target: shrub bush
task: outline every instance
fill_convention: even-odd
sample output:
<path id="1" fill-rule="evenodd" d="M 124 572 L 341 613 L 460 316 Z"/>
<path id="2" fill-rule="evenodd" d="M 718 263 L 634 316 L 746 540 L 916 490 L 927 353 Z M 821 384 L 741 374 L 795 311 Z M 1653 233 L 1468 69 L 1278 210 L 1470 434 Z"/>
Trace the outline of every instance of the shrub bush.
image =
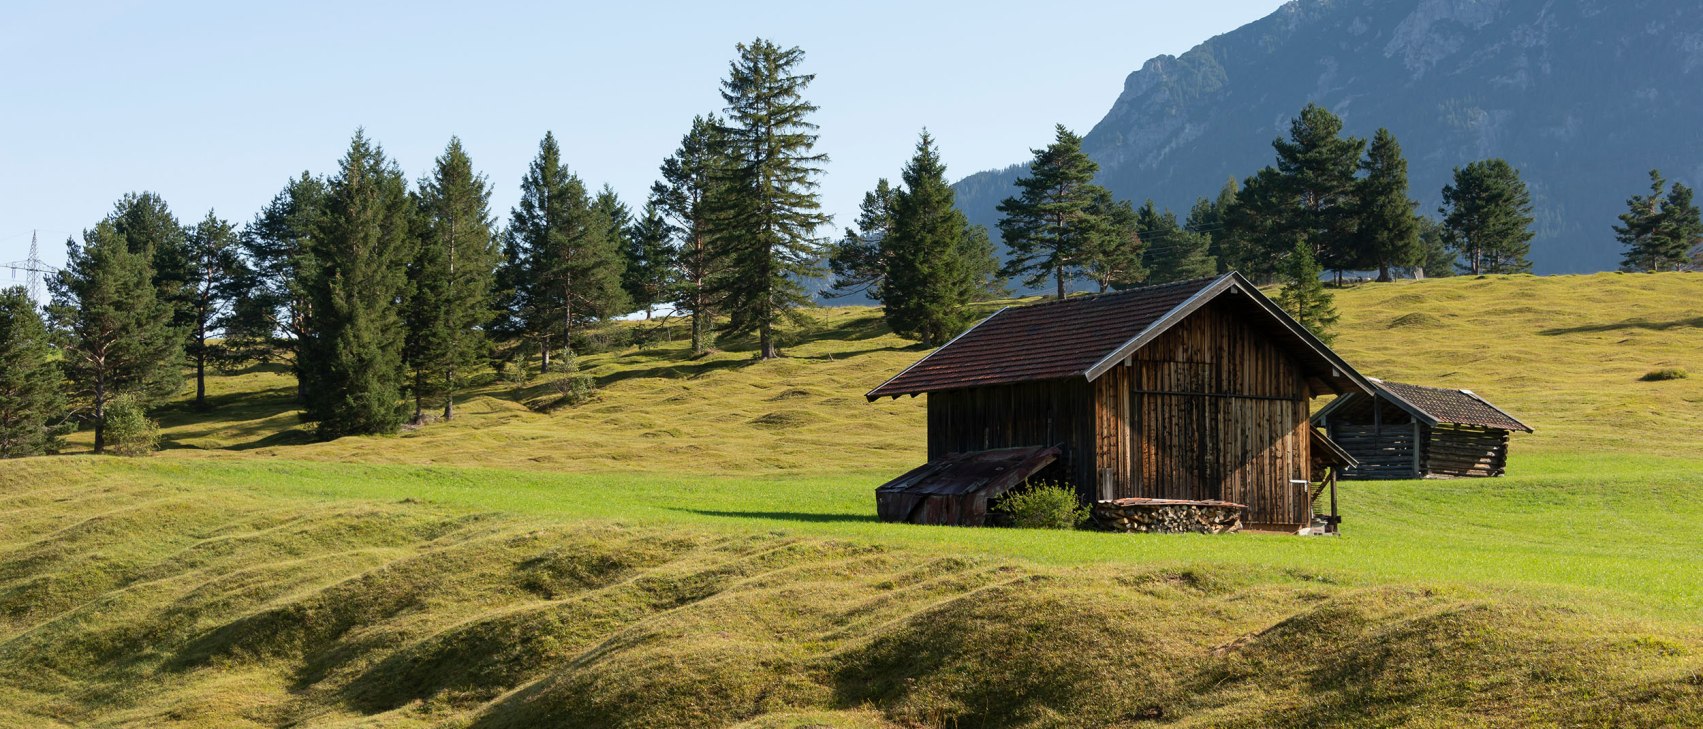
<path id="1" fill-rule="evenodd" d="M 1073 529 L 1088 519 L 1089 510 L 1079 503 L 1075 490 L 1067 485 L 1043 482 L 1033 484 L 1019 491 L 1015 491 L 1005 496 L 998 509 L 1008 515 L 1010 525 L 1020 528 L 1055 529 Z"/>
<path id="2" fill-rule="evenodd" d="M 1685 370 L 1678 368 L 1663 368 L 1649 371 L 1640 380 L 1647 381 L 1663 381 L 1685 379 L 1689 376 Z"/>
<path id="3" fill-rule="evenodd" d="M 146 456 L 157 450 L 159 437 L 158 423 L 147 417 L 142 405 L 134 397 L 124 396 L 109 402 L 105 409 L 105 428 L 104 435 L 106 447 L 116 455 L 132 457 Z"/>
<path id="4" fill-rule="evenodd" d="M 595 394 L 595 383 L 592 377 L 580 369 L 577 358 L 573 352 L 566 352 L 561 360 L 562 376 L 553 383 L 560 396 L 555 405 L 577 406 L 593 400 Z"/>

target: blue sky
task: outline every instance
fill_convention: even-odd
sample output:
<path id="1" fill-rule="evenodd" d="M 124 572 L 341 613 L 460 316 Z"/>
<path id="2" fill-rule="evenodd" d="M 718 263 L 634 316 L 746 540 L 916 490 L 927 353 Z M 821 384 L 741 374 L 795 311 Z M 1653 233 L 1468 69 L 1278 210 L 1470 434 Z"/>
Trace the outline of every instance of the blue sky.
<path id="1" fill-rule="evenodd" d="M 570 4 L 295 2 L 251 3 L 5 2 L 0 15 L 0 263 L 25 258 L 31 229 L 40 230 L 44 259 L 60 262 L 65 238 L 93 225 L 125 191 L 159 191 L 185 223 L 198 220 L 209 210 L 245 222 L 295 173 L 330 171 L 356 127 L 364 126 L 415 180 L 455 134 L 494 186 L 493 212 L 505 219 L 526 166 L 545 130 L 556 132 L 569 165 L 593 185 L 609 183 L 635 208 L 694 114 L 720 110 L 719 84 L 737 43 L 759 36 L 806 50 L 805 70 L 818 75 L 807 96 L 820 106 L 820 149 L 833 158 L 821 183 L 825 209 L 837 217 L 831 234 L 852 220 L 861 195 L 881 176 L 895 177 L 924 125 L 936 135 L 953 178 L 1023 160 L 1049 138 L 1055 121 L 1085 132 L 1109 109 L 1127 75 L 1153 55 L 1177 53 L 1275 10 L 1280 0 L 1197 0 L 1193 2 L 990 2 L 929 4 L 897 2 L 602 3 L 591 9 Z M 0 286 L 11 283 L 12 273 L 0 268 Z"/>

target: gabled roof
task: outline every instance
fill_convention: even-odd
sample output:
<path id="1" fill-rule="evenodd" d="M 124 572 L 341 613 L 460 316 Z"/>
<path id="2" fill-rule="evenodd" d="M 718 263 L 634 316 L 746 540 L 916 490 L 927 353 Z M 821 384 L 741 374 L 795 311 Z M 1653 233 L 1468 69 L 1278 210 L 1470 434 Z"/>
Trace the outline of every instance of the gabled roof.
<path id="1" fill-rule="evenodd" d="M 1450 424 L 1477 426 L 1504 430 L 1534 432 L 1531 428 L 1470 390 L 1439 388 L 1393 382 L 1370 378 L 1380 397 L 1395 404 L 1427 425 Z M 1323 416 L 1331 408 L 1321 409 L 1319 415 Z"/>
<path id="2" fill-rule="evenodd" d="M 1375 388 L 1376 396 L 1397 406 L 1425 425 L 1434 426 L 1441 424 L 1466 425 L 1513 431 L 1533 432 L 1533 429 L 1470 390 L 1438 388 L 1367 378 Z M 1328 404 L 1313 416 L 1314 422 L 1320 422 L 1357 399 L 1353 397 L 1341 397 Z"/>
<path id="3" fill-rule="evenodd" d="M 1127 291 L 1002 309 L 866 394 L 868 400 L 982 386 L 1083 377 L 1091 382 L 1207 303 L 1229 293 L 1250 303 L 1246 310 L 1319 371 L 1328 371 L 1347 378 L 1354 386 L 1340 390 L 1371 392 L 1369 384 L 1324 344 L 1289 317 L 1238 273 L 1232 272 L 1213 278 L 1136 288 Z"/>

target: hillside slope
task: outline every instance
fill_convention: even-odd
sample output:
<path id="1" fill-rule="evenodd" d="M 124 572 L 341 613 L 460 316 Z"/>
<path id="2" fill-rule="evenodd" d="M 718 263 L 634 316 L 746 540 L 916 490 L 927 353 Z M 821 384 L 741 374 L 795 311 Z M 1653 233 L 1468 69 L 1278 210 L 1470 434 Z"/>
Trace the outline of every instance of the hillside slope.
<path id="1" fill-rule="evenodd" d="M 1287 134 L 1288 122 L 1306 102 L 1318 102 L 1343 116 L 1348 133 L 1367 138 L 1380 126 L 1392 129 L 1409 157 L 1413 193 L 1426 213 L 1434 211 L 1453 167 L 1494 155 L 1509 159 L 1532 185 L 1539 220 L 1531 258 L 1540 273 L 1610 270 L 1620 261 L 1610 229 L 1627 195 L 1644 189 L 1652 166 L 1692 185 L 1703 183 L 1703 140 L 1694 122 L 1703 112 L 1703 6 L 1686 0 L 1556 2 L 1542 0 L 1295 0 L 1260 20 L 1202 43 L 1181 56 L 1159 56 L 1132 73 L 1108 113 L 1086 136 L 1084 150 L 1102 165 L 1101 181 L 1120 196 L 1139 201 L 1148 197 L 1181 212 L 1198 196 L 1214 196 L 1228 178 L 1243 179 L 1272 161 L 1271 139 Z M 958 183 L 959 204 L 975 221 L 991 225 L 1018 169 L 976 174 Z"/>
<path id="2" fill-rule="evenodd" d="M 1339 292 L 1341 353 L 1369 375 L 1473 388 L 1539 428 L 1516 441 L 1509 478 L 1343 484 L 1345 535 L 1335 540 L 1264 535 L 1164 536 L 886 525 L 873 520 L 873 486 L 921 459 L 923 399 L 864 403 L 861 394 L 925 352 L 886 332 L 873 309 L 826 309 L 781 362 L 753 362 L 743 345 L 694 361 L 679 341 L 583 357 L 604 388 L 595 403 L 551 410 L 552 382 L 481 384 L 456 419 L 399 435 L 310 443 L 288 399 L 293 382 L 275 366 L 215 378 L 215 412 L 165 411 L 169 449 L 147 460 L 66 456 L 0 462 L 0 726 L 278 727 L 1078 727 L 1331 725 L 1666 726 L 1703 724 L 1703 559 L 1694 539 L 1703 505 L 1703 275 L 1605 275 L 1467 278 L 1367 285 Z M 1691 379 L 1642 382 L 1647 370 L 1688 368 Z"/>

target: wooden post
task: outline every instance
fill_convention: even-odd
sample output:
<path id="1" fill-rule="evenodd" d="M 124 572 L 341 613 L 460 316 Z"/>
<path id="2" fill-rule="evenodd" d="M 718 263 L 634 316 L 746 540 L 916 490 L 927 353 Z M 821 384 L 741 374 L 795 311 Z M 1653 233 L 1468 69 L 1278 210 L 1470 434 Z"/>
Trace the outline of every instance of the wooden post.
<path id="1" fill-rule="evenodd" d="M 1424 474 L 1421 469 L 1421 457 L 1420 453 L 1422 445 L 1421 434 L 1421 425 L 1416 417 L 1413 423 L 1412 465 L 1415 478 L 1422 478 Z"/>

